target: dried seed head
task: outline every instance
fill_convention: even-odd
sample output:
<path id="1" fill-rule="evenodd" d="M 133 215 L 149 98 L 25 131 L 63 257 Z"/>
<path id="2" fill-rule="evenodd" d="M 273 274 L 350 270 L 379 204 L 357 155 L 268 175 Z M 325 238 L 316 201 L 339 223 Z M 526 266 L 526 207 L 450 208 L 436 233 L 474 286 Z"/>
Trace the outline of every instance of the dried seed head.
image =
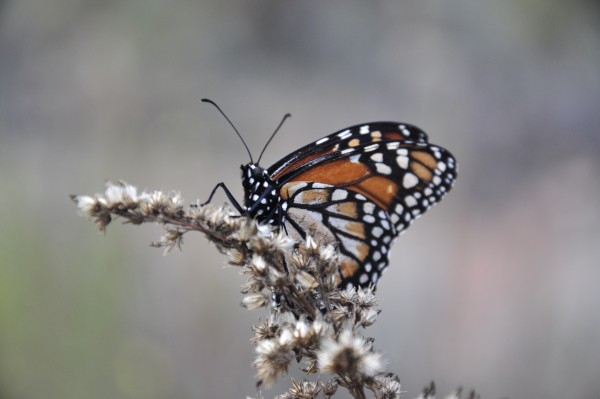
<path id="1" fill-rule="evenodd" d="M 307 236 L 304 243 L 299 247 L 302 249 L 308 254 L 312 256 L 313 255 L 318 254 L 318 251 L 319 247 L 317 242 L 309 235 L 307 235 Z"/>
<path id="2" fill-rule="evenodd" d="M 126 183 L 116 184 L 107 181 L 105 191 L 105 197 L 110 207 L 118 204 L 124 201 L 125 194 L 126 188 Z M 129 189 L 130 193 L 133 192 L 137 196 L 135 193 L 135 187 L 133 190 Z"/>
<path id="3" fill-rule="evenodd" d="M 371 350 L 371 345 L 366 342 L 362 338 L 354 337 L 351 330 L 347 329 L 342 332 L 337 340 L 325 339 L 318 354 L 318 361 L 321 372 L 336 374 L 343 376 L 347 376 L 353 380 L 357 380 L 364 381 L 365 379 L 374 377 L 383 372 L 383 366 L 380 353 L 376 353 Z"/>
<path id="4" fill-rule="evenodd" d="M 333 396 L 336 392 L 339 386 L 335 379 L 331 379 L 325 383 L 321 383 L 321 385 L 322 391 L 325 396 L 329 397 Z"/>
<path id="5" fill-rule="evenodd" d="M 251 275 L 255 277 L 266 277 L 269 267 L 264 257 L 255 253 L 250 260 L 250 264 L 248 268 Z"/>
<path id="6" fill-rule="evenodd" d="M 109 223 L 112 221 L 111 210 L 108 206 L 106 199 L 101 197 L 95 196 L 97 197 L 71 195 L 71 199 L 76 202 L 81 214 L 88 219 L 92 220 L 95 223 L 98 230 L 104 232 Z"/>
<path id="7" fill-rule="evenodd" d="M 242 306 L 250 310 L 258 309 L 262 307 L 266 307 L 269 303 L 269 298 L 267 298 L 265 294 L 261 293 L 250 294 L 245 296 L 242 301 L 241 306 Z"/>
<path id="8" fill-rule="evenodd" d="M 243 266 L 246 262 L 247 257 L 246 253 L 241 250 L 238 248 L 231 248 L 227 253 L 227 254 L 229 258 L 229 264 L 235 266 Z"/>
<path id="9" fill-rule="evenodd" d="M 371 288 L 362 289 L 360 288 L 356 290 L 355 301 L 357 305 L 363 308 L 370 308 L 374 307 L 378 305 L 378 301 L 374 294 Z"/>
<path id="10" fill-rule="evenodd" d="M 327 263 L 331 263 L 333 262 L 337 263 L 338 253 L 337 249 L 332 245 L 324 245 L 319 248 L 319 256 L 321 260 Z"/>
<path id="11" fill-rule="evenodd" d="M 164 248 L 164 254 L 166 255 L 176 247 L 180 252 L 183 241 L 183 237 L 184 231 L 173 229 L 174 230 L 169 230 L 162 236 L 160 241 L 157 245 Z"/>
<path id="12" fill-rule="evenodd" d="M 82 195 L 82 196 L 71 195 L 71 199 L 76 202 L 77 206 L 82 214 L 88 217 L 93 216 L 94 209 L 98 206 L 97 199 L 93 198 L 89 196 Z"/>
<path id="13" fill-rule="evenodd" d="M 272 319 L 262 322 L 260 322 L 252 327 L 253 335 L 250 342 L 257 343 L 264 340 L 269 340 L 275 338 L 280 328 L 280 325 L 275 323 Z"/>
<path id="14" fill-rule="evenodd" d="M 372 385 L 373 391 L 376 393 L 376 397 L 383 399 L 395 399 L 400 398 L 401 392 L 401 385 L 398 376 L 393 374 L 389 374 L 385 376 L 379 376 L 375 377 L 375 381 Z"/>
<path id="15" fill-rule="evenodd" d="M 318 280 L 311 274 L 301 270 L 298 270 L 296 274 L 295 275 L 295 281 L 305 290 L 309 290 L 317 288 L 318 284 Z"/>
<path id="16" fill-rule="evenodd" d="M 316 382 L 305 381 L 305 380 L 298 382 L 292 378 L 292 386 L 289 391 L 291 398 L 298 399 L 312 399 L 316 398 L 319 393 L 321 389 L 320 385 Z"/>
<path id="17" fill-rule="evenodd" d="M 376 320 L 378 315 L 379 315 L 380 311 L 375 309 L 365 309 L 361 311 L 360 310 L 358 318 L 357 323 L 361 327 L 365 328 L 375 323 Z"/>
<path id="18" fill-rule="evenodd" d="M 320 335 L 316 334 L 312 326 L 303 319 L 296 321 L 293 330 L 293 344 L 295 348 L 301 349 L 307 351 L 313 350 L 317 348 L 320 340 Z"/>
<path id="19" fill-rule="evenodd" d="M 294 358 L 292 353 L 287 345 L 282 345 L 275 339 L 259 341 L 256 347 L 257 357 L 253 364 L 257 371 L 257 377 L 260 383 L 270 385 L 278 375 L 285 374 L 290 363 Z"/>

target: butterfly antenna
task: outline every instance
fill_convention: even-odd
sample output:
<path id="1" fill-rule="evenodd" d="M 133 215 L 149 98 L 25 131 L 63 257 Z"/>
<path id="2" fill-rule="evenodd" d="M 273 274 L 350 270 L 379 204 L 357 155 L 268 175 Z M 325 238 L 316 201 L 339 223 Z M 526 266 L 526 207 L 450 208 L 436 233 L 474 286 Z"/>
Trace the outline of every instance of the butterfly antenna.
<path id="1" fill-rule="evenodd" d="M 286 113 L 288 114 L 285 114 L 281 121 L 267 142 L 263 148 L 260 154 L 258 159 L 257 164 L 260 163 L 260 159 L 261 159 L 263 154 L 270 143 L 283 124 L 287 118 L 291 117 L 291 113 Z"/>
<path id="2" fill-rule="evenodd" d="M 229 118 L 227 116 L 215 102 L 209 99 L 205 98 L 204 98 L 200 101 L 212 104 L 219 111 L 232 127 L 242 142 L 246 149 L 249 155 L 251 163 L 254 163 L 252 157 L 251 153 L 246 143 L 241 135 Z"/>

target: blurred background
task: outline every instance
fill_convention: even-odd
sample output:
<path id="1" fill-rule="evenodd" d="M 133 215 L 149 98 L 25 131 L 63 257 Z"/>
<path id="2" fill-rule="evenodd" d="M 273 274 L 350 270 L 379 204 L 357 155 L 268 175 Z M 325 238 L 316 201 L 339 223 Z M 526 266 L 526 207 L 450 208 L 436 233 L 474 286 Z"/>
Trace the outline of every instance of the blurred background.
<path id="1" fill-rule="evenodd" d="M 384 312 L 368 332 L 389 363 L 388 369 L 399 374 L 407 397 L 413 397 L 434 378 L 443 394 L 460 385 L 476 388 L 485 398 L 600 398 L 600 177 L 600 5 L 592 0 L 434 1 L 183 1 L 3 0 L 0 5 L 0 398 L 239 398 L 255 394 L 249 326 L 262 314 L 240 308 L 242 278 L 201 235 L 187 235 L 183 252 L 166 256 L 147 245 L 161 236 L 161 227 L 112 224 L 105 236 L 78 215 L 68 195 L 102 192 L 105 179 L 125 180 L 143 189 L 179 190 L 187 202 L 206 198 L 216 182 L 224 181 L 241 200 L 239 165 L 248 161 L 245 149 L 220 114 L 198 100 L 206 96 L 218 102 L 238 127 L 256 156 L 285 112 L 293 114 L 262 158 L 265 166 L 304 144 L 352 124 L 380 120 L 396 120 L 416 124 L 429 133 L 432 142 L 449 148 L 461 164 L 454 191 L 407 232 L 392 249 L 391 266 L 377 288 Z M 285 381 L 265 393 L 268 398 L 283 391 Z"/>

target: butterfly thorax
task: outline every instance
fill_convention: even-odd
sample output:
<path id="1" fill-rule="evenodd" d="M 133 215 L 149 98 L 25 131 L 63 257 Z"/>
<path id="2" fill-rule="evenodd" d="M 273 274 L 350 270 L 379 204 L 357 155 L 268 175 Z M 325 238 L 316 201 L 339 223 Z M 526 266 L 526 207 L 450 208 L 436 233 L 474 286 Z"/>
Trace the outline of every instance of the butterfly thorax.
<path id="1" fill-rule="evenodd" d="M 244 191 L 244 212 L 249 216 L 255 218 L 260 222 L 266 222 L 273 225 L 279 225 L 282 221 L 280 208 L 282 200 L 274 182 L 270 177 L 267 171 L 256 164 L 251 163 L 246 165 L 241 165 L 242 173 L 242 183 Z"/>

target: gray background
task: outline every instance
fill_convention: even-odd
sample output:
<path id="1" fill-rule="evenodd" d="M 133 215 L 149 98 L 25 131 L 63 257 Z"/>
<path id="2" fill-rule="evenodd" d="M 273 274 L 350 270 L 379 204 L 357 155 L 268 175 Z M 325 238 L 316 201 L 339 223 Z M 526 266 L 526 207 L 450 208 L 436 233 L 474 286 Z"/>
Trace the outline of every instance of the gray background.
<path id="1" fill-rule="evenodd" d="M 241 199 L 239 164 L 247 162 L 247 154 L 223 118 L 199 98 L 210 97 L 226 109 L 256 155 L 284 113 L 293 114 L 264 156 L 265 167 L 305 143 L 352 124 L 378 120 L 399 120 L 422 126 L 434 142 L 452 150 L 460 164 L 460 176 L 453 193 L 414 225 L 393 247 L 390 267 L 378 287 L 384 313 L 369 331 L 411 398 L 433 378 L 444 393 L 459 385 L 477 388 L 485 398 L 600 398 L 599 242 L 600 8 L 595 1 L 526 0 L 500 1 L 180 1 L 4 0 L 0 7 L 0 398 L 231 398 L 254 394 L 250 324 L 262 314 L 239 308 L 241 276 L 199 235 L 187 235 L 183 252 L 165 256 L 147 244 L 161 235 L 159 226 L 112 225 L 104 237 L 78 215 L 67 194 L 101 192 L 105 179 L 124 179 L 144 189 L 180 190 L 187 202 L 206 198 L 215 183 L 224 180 Z M 265 394 L 281 393 L 285 382 Z"/>

